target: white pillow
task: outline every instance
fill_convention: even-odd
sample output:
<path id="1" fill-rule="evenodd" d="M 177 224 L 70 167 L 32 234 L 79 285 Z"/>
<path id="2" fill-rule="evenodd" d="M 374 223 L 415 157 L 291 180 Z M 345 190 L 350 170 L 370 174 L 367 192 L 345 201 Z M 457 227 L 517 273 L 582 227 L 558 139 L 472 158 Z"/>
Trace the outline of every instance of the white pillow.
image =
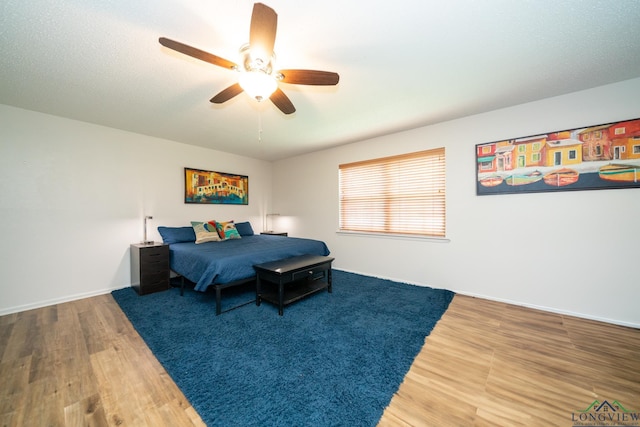
<path id="1" fill-rule="evenodd" d="M 206 242 L 215 241 L 219 241 L 221 240 L 216 229 L 216 225 L 215 221 L 204 222 L 200 222 L 192 221 L 191 224 L 194 230 L 196 237 L 195 243 L 197 244 Z"/>

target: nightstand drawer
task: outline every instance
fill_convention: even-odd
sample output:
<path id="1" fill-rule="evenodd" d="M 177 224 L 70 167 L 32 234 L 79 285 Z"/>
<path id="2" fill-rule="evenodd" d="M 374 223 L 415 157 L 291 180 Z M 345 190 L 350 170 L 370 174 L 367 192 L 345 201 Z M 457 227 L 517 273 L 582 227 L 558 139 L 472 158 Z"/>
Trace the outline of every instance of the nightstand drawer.
<path id="1" fill-rule="evenodd" d="M 158 273 L 160 274 L 151 275 L 143 279 L 141 283 L 145 284 L 141 289 L 141 294 L 146 294 L 159 291 L 166 290 L 168 289 L 168 282 L 166 278 L 169 275 L 164 273 Z"/>
<path id="2" fill-rule="evenodd" d="M 141 274 L 152 272 L 156 272 L 166 270 L 168 270 L 169 261 L 168 257 L 158 257 L 148 260 L 141 259 L 140 266 L 141 270 Z"/>
<path id="3" fill-rule="evenodd" d="M 169 258 L 169 249 L 167 245 L 163 246 L 158 246 L 145 248 L 141 248 L 140 253 L 140 262 L 143 263 L 166 262 Z"/>
<path id="4" fill-rule="evenodd" d="M 162 280 L 166 280 L 166 278 L 170 273 L 169 269 L 158 265 L 158 270 L 153 270 L 141 269 L 140 276 L 140 281 L 146 285 L 158 281 Z"/>

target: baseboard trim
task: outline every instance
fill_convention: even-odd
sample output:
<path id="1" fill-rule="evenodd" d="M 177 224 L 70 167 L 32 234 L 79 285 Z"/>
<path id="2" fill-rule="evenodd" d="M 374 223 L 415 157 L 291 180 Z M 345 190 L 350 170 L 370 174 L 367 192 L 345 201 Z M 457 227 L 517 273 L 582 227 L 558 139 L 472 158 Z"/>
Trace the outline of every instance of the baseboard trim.
<path id="1" fill-rule="evenodd" d="M 29 310 L 36 309 L 58 304 L 77 300 L 110 293 L 114 290 L 122 288 L 121 286 L 116 288 L 112 288 L 71 295 L 32 303 L 19 306 L 5 308 L 0 310 L 0 316 L 16 313 Z"/>
<path id="2" fill-rule="evenodd" d="M 568 311 L 546 306 L 542 306 L 516 301 L 462 291 L 454 289 L 448 289 L 454 292 L 461 295 L 497 302 L 534 309 L 547 312 L 579 318 L 638 329 L 640 329 L 640 323 L 627 322 L 619 320 L 595 316 L 587 314 Z M 332 269 L 388 280 L 420 286 L 428 286 L 433 288 L 444 289 L 422 283 L 414 282 L 388 277 L 373 275 L 361 272 L 338 268 Z"/>
<path id="3" fill-rule="evenodd" d="M 580 318 L 632 328 L 640 329 L 640 324 L 602 317 L 544 306 L 488 296 L 486 295 L 451 289 L 451 291 L 461 295 L 514 305 L 548 312 Z M 0 309 L 0 316 L 44 307 L 105 294 L 110 293 L 114 290 L 122 288 L 112 288 L 71 295 L 60 298 L 52 299 L 19 306 Z M 367 273 L 340 268 L 332 268 L 336 270 L 394 281 L 419 286 L 427 286 L 437 288 L 433 286 L 422 283 L 408 281 L 391 277 L 372 275 Z"/>
<path id="4" fill-rule="evenodd" d="M 581 313 L 558 309 L 552 307 L 542 306 L 504 299 L 494 297 L 490 297 L 485 295 L 452 290 L 458 294 L 507 304 L 524 307 L 547 312 L 595 321 L 638 329 L 640 329 L 640 324 L 602 317 Z"/>

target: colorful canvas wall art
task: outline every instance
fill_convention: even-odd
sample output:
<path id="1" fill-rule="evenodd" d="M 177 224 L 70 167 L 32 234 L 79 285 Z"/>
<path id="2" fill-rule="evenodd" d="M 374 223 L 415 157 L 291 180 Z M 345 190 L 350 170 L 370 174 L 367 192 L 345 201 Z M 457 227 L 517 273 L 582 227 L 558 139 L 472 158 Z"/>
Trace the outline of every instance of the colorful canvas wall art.
<path id="1" fill-rule="evenodd" d="M 619 188 L 640 188 L 640 119 L 629 120 L 488 143 L 476 144 L 476 185 L 477 195 L 503 194 Z"/>
<path id="2" fill-rule="evenodd" d="M 219 172 L 185 168 L 185 203 L 212 204 L 231 204 L 248 205 L 248 176 Z"/>

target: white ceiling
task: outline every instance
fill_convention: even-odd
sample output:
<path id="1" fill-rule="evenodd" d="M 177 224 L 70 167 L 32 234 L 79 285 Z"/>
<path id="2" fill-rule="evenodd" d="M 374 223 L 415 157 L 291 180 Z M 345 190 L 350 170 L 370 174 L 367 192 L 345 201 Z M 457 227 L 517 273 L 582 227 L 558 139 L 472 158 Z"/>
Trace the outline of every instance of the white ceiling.
<path id="1" fill-rule="evenodd" d="M 264 0 L 279 14 L 276 44 L 277 68 L 318 69 L 340 73 L 340 83 L 334 87 L 315 87 L 279 84 L 298 110 L 287 117 L 268 101 L 259 104 L 244 93 L 221 105 L 210 104 L 209 98 L 235 82 L 238 74 L 169 50 L 158 43 L 158 36 L 168 37 L 237 62 L 239 46 L 247 42 L 253 1 L 245 0 L 2 0 L 0 22 L 0 103 L 251 157 L 273 160 L 359 140 L 633 78 L 640 77 L 640 0 L 371 0 L 326 0 L 320 1 Z"/>

